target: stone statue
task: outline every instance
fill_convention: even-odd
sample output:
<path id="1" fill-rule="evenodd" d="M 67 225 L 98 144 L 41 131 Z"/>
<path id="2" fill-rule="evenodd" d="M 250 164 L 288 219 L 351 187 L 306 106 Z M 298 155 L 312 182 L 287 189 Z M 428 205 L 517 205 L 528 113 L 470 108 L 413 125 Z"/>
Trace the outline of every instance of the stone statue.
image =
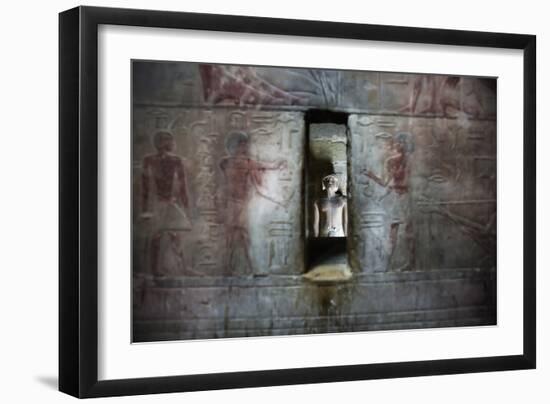
<path id="1" fill-rule="evenodd" d="M 314 203 L 314 208 L 313 231 L 315 237 L 345 237 L 347 234 L 347 204 L 346 197 L 338 193 L 339 187 L 339 178 L 334 174 L 330 174 L 322 179 L 322 188 L 326 192 L 326 196 L 318 199 Z"/>

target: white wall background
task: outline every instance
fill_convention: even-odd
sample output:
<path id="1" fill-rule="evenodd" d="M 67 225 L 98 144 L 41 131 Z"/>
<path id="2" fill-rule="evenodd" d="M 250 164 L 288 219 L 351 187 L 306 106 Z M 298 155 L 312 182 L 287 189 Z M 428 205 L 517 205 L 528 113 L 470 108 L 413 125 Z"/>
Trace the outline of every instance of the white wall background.
<path id="1" fill-rule="evenodd" d="M 5 3 L 0 24 L 2 61 L 0 65 L 0 93 L 3 147 L 0 151 L 1 219 L 0 267 L 3 275 L 0 290 L 0 309 L 2 330 L 0 340 L 0 401 L 8 403 L 64 403 L 73 399 L 57 391 L 57 101 L 57 44 L 58 36 L 57 13 L 80 3 L 65 0 L 52 3 L 33 1 Z M 326 384 L 118 398 L 109 401 L 138 403 L 165 402 L 209 403 L 226 402 L 257 403 L 303 402 L 332 403 L 341 401 L 425 403 L 512 402 L 546 403 L 550 398 L 547 386 L 550 376 L 549 323 L 547 319 L 550 305 L 550 276 L 545 269 L 550 262 L 550 236 L 544 229 L 549 223 L 549 212 L 543 208 L 550 203 L 550 189 L 544 175 L 550 168 L 550 160 L 541 153 L 550 147 L 550 141 L 546 135 L 550 129 L 545 113 L 550 107 L 543 94 L 549 89 L 550 56 L 550 34 L 544 2 L 533 1 L 483 3 L 477 0 L 463 0 L 455 5 L 436 1 L 417 1 L 365 2 L 342 0 L 331 3 L 279 0 L 271 2 L 252 0 L 204 0 L 193 2 L 158 0 L 154 2 L 109 0 L 91 1 L 87 5 L 142 8 L 280 17 L 442 28 L 527 33 L 538 35 L 538 174 L 538 370 Z"/>

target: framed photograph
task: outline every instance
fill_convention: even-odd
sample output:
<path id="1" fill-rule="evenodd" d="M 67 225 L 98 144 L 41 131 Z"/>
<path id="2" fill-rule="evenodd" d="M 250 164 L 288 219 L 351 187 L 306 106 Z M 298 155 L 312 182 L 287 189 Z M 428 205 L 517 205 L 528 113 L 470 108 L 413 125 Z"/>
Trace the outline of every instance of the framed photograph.
<path id="1" fill-rule="evenodd" d="M 60 257 L 59 390 L 80 398 L 523 369 L 536 367 L 535 314 L 535 162 L 536 36 L 526 35 L 158 11 L 80 7 L 60 13 Z"/>

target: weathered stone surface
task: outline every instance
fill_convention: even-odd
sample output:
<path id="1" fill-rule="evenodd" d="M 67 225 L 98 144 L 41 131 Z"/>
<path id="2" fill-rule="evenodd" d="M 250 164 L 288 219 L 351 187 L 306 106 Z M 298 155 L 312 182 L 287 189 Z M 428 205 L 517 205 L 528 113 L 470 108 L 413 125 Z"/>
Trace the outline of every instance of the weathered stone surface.
<path id="1" fill-rule="evenodd" d="M 384 272 L 390 270 L 402 270 L 468 267 L 491 267 L 495 265 L 496 249 L 496 126 L 493 121 L 485 122 L 444 118 L 419 118 L 373 115 L 351 115 L 349 122 L 350 129 L 351 175 L 350 223 L 352 227 L 352 262 L 357 271 Z M 402 139 L 402 147 L 407 149 L 404 154 L 398 154 L 395 145 L 397 138 Z"/>
<path id="2" fill-rule="evenodd" d="M 461 76 L 427 75 L 404 73 L 384 73 L 364 71 L 345 71 L 299 68 L 287 68 L 190 63 L 135 61 L 133 65 L 134 103 L 141 105 L 153 105 L 199 107 L 244 107 L 268 109 L 304 110 L 312 108 L 331 109 L 353 113 L 364 112 L 383 114 L 418 116 L 465 117 L 480 119 L 494 119 L 496 115 L 496 80 Z"/>
<path id="3" fill-rule="evenodd" d="M 263 279 L 243 278 L 232 278 L 232 286 L 220 286 L 219 281 L 208 278 L 194 278 L 192 286 L 167 288 L 153 287 L 148 289 L 143 306 L 144 310 L 154 307 L 158 310 L 144 311 L 134 317 L 134 338 L 139 341 L 167 339 L 300 334 L 324 332 L 436 327 L 467 325 L 495 324 L 494 314 L 496 299 L 494 287 L 495 272 L 490 270 L 465 269 L 439 270 L 419 272 L 367 274 L 356 276 L 353 281 L 342 284 L 319 286 L 299 277 L 289 276 L 274 276 Z"/>
<path id="4" fill-rule="evenodd" d="M 144 275 L 180 276 L 187 275 L 231 275 L 244 274 L 265 275 L 274 273 L 297 274 L 302 272 L 301 222 L 302 218 L 301 200 L 303 153 L 303 122 L 301 113 L 262 112 L 233 110 L 165 109 L 135 108 L 134 115 L 134 271 Z M 186 191 L 188 195 L 188 208 L 178 205 L 190 222 L 188 229 L 162 229 L 164 212 L 154 208 L 159 199 L 154 178 L 143 179 L 145 157 L 156 154 L 151 142 L 151 133 L 167 128 L 173 133 L 177 147 L 173 154 L 183 162 Z M 172 255 L 171 262 L 154 265 L 151 258 L 153 238 L 160 237 L 160 258 Z M 150 188 L 147 208 L 143 206 L 144 185 Z M 143 211 L 153 211 L 154 217 L 142 217 Z M 158 125 L 157 116 L 163 116 L 163 125 Z M 241 151 L 237 151 L 240 142 L 246 142 Z M 182 186 L 181 181 L 172 187 Z"/>

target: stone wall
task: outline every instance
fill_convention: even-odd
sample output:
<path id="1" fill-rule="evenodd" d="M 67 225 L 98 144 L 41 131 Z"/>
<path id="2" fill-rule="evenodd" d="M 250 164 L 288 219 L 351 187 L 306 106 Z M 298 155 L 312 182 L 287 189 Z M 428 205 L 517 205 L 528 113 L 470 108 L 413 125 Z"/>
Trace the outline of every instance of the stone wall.
<path id="1" fill-rule="evenodd" d="M 446 268 L 490 268 L 496 266 L 496 128 L 494 122 L 463 119 L 369 115 L 350 115 L 350 163 L 352 191 L 350 202 L 354 238 L 352 260 L 357 268 L 369 272 L 382 272 L 401 268 L 431 270 Z M 406 149 L 407 189 L 400 195 L 387 189 L 368 176 L 371 171 L 378 178 L 386 176 L 393 151 L 391 144 L 401 134 Z M 389 242 L 392 225 L 396 227 L 397 239 L 392 257 Z"/>
<path id="2" fill-rule="evenodd" d="M 192 63 L 133 62 L 133 341 L 146 341 L 293 334 L 496 324 L 496 80 L 445 76 L 201 65 Z M 348 112 L 348 198 L 350 209 L 349 261 L 354 276 L 346 283 L 316 284 L 304 279 L 305 211 L 304 178 L 306 130 L 305 112 L 312 108 Z M 156 154 L 152 136 L 160 130 L 172 133 L 175 143 L 170 168 Z M 172 199 L 159 202 L 160 185 L 169 175 Z M 183 189 L 188 199 L 185 207 L 179 197 Z"/>
<path id="3" fill-rule="evenodd" d="M 235 107 L 261 109 L 307 110 L 313 108 L 351 112 L 367 112 L 372 114 L 418 116 L 443 116 L 461 119 L 496 120 L 496 79 L 453 76 L 310 69 L 259 67 L 172 62 L 144 62 L 134 61 L 133 66 L 133 106 L 194 107 Z"/>

